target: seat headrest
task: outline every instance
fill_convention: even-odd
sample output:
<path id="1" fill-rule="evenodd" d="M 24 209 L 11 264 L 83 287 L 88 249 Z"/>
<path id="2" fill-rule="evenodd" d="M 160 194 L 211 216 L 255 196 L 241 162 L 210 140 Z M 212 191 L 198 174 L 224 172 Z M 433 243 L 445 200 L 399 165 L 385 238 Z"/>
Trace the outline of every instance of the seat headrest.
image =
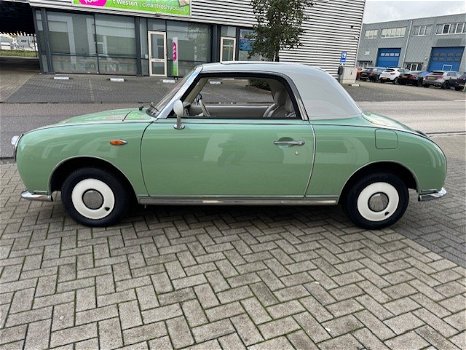
<path id="1" fill-rule="evenodd" d="M 287 92 L 283 89 L 280 89 L 276 91 L 274 95 L 274 103 L 280 106 L 284 106 L 288 97 L 288 96 Z"/>
<path id="2" fill-rule="evenodd" d="M 284 106 L 287 113 L 295 112 L 294 111 L 294 107 L 291 99 L 287 93 L 286 97 L 286 101 Z"/>

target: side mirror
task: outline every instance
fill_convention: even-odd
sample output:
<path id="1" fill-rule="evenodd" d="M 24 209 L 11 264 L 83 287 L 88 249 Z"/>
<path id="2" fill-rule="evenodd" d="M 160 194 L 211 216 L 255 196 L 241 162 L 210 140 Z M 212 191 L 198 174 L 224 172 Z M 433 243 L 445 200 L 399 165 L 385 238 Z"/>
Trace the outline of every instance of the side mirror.
<path id="1" fill-rule="evenodd" d="M 177 121 L 175 125 L 174 126 L 175 129 L 179 130 L 184 129 L 184 125 L 182 124 L 181 119 L 183 117 L 184 113 L 184 108 L 183 103 L 181 100 L 177 100 L 174 102 L 173 109 L 173 110 L 177 117 Z"/>

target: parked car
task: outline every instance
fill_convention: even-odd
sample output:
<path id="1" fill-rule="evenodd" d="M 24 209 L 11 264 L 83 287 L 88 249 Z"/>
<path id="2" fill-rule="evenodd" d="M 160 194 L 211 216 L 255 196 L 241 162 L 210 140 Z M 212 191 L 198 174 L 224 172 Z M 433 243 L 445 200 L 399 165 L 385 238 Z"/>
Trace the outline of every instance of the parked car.
<path id="1" fill-rule="evenodd" d="M 356 67 L 356 80 L 360 80 L 360 76 L 362 72 L 364 69 L 361 67 Z"/>
<path id="2" fill-rule="evenodd" d="M 199 66 L 189 73 L 161 101 L 146 108 L 120 109 L 75 117 L 56 124 L 40 128 L 13 139 L 18 170 L 27 190 L 21 196 L 28 200 L 51 201 L 53 192 L 61 191 L 61 199 L 68 214 L 79 223 L 91 226 L 105 226 L 117 223 L 134 200 L 142 204 L 255 205 L 343 205 L 349 217 L 355 224 L 368 229 L 379 229 L 395 223 L 402 217 L 409 203 L 409 188 L 416 189 L 420 201 L 443 197 L 445 193 L 446 159 L 441 149 L 426 135 L 388 118 L 362 111 L 338 82 L 323 70 L 298 64 L 253 62 L 249 63 L 216 63 Z"/>
<path id="3" fill-rule="evenodd" d="M 412 71 L 410 72 L 406 72 L 401 74 L 398 78 L 398 84 L 403 85 L 410 85 L 421 86 L 424 78 L 430 72 L 424 71 Z"/>
<path id="4" fill-rule="evenodd" d="M 455 89 L 456 91 L 460 91 L 464 90 L 465 86 L 466 77 L 466 73 L 463 73 L 456 81 L 455 85 Z"/>
<path id="5" fill-rule="evenodd" d="M 456 86 L 456 81 L 460 76 L 459 72 L 453 71 L 442 71 L 434 71 L 430 74 L 426 75 L 423 81 L 423 86 L 427 88 L 431 86 L 435 86 L 444 89 L 449 89 Z"/>
<path id="6" fill-rule="evenodd" d="M 391 82 L 395 84 L 398 82 L 398 78 L 399 78 L 401 74 L 408 73 L 410 71 L 402 68 L 387 68 L 387 69 L 383 71 L 380 75 L 379 80 L 382 83 L 387 82 Z"/>
<path id="7" fill-rule="evenodd" d="M 387 68 L 383 67 L 368 67 L 361 72 L 360 76 L 360 80 L 366 81 L 370 81 L 375 82 L 379 80 L 379 77 L 382 72 Z"/>

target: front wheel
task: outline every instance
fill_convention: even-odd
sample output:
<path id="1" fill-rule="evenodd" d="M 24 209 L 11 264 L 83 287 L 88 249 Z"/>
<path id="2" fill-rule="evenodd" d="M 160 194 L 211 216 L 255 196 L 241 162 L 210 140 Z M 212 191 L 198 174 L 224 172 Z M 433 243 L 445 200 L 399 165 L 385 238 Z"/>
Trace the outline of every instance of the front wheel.
<path id="1" fill-rule="evenodd" d="M 71 218 L 80 223 L 87 226 L 109 226 L 118 222 L 126 211 L 130 198 L 127 189 L 118 178 L 108 172 L 98 168 L 81 168 L 70 174 L 63 183 L 61 193 L 63 205 Z"/>
<path id="2" fill-rule="evenodd" d="M 380 229 L 394 224 L 402 217 L 407 208 L 409 200 L 409 195 L 407 187 L 403 181 L 395 175 L 388 173 L 377 173 L 362 178 L 355 183 L 349 191 L 344 201 L 344 206 L 347 213 L 352 222 L 358 226 L 367 229 Z"/>

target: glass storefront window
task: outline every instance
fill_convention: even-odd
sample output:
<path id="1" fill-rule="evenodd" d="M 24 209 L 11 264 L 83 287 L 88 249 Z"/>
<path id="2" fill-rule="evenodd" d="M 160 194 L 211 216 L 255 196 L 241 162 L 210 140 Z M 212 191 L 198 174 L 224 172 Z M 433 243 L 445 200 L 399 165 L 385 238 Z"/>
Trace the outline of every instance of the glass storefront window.
<path id="1" fill-rule="evenodd" d="M 250 57 L 250 53 L 252 50 L 254 30 L 248 29 L 241 29 L 240 31 L 239 46 L 239 55 L 238 60 L 241 61 L 245 61 L 249 60 L 260 61 L 262 56 L 258 55 L 254 55 Z"/>
<path id="2" fill-rule="evenodd" d="M 41 13 L 40 11 L 36 11 L 36 20 L 37 32 L 36 34 L 38 47 L 38 51 L 41 53 L 45 52 L 45 45 L 46 43 L 43 28 L 42 18 Z"/>
<path id="3" fill-rule="evenodd" d="M 109 74 L 132 75 L 136 75 L 137 71 L 136 64 L 136 59 L 126 58 L 116 58 L 108 57 L 104 58 L 99 56 L 99 65 L 100 73 L 105 74 Z"/>
<path id="4" fill-rule="evenodd" d="M 192 71 L 193 67 L 206 63 L 207 62 L 201 61 L 179 61 L 178 65 L 179 77 L 183 77 L 191 71 Z M 173 71 L 173 61 L 168 61 L 167 64 L 167 70 L 169 76 L 171 71 Z"/>
<path id="5" fill-rule="evenodd" d="M 145 18 L 141 18 L 140 21 L 140 30 L 141 50 L 141 58 L 146 59 L 148 59 L 148 30 L 147 21 Z"/>
<path id="6" fill-rule="evenodd" d="M 211 61 L 211 39 L 210 26 L 205 24 L 167 21 L 167 40 L 168 62 L 168 72 L 171 72 L 172 54 L 172 39 L 176 36 L 178 39 L 179 74 L 184 75 L 196 65 Z"/>
<path id="7" fill-rule="evenodd" d="M 165 20 L 155 19 L 148 19 L 148 30 L 153 31 L 165 32 L 166 31 L 166 27 Z"/>
<path id="8" fill-rule="evenodd" d="M 236 38 L 236 27 L 230 26 L 222 26 L 221 29 L 221 36 L 224 37 L 229 37 Z"/>
<path id="9" fill-rule="evenodd" d="M 95 14 L 97 45 L 98 56 L 104 56 L 127 57 L 136 58 L 136 48 L 135 27 L 134 18 L 130 17 Z"/>
<path id="10" fill-rule="evenodd" d="M 43 28 L 42 17 L 41 13 L 38 9 L 35 13 L 36 15 L 36 21 L 37 31 L 36 35 L 37 39 L 37 45 L 42 68 L 43 72 L 48 73 L 48 67 L 46 51 L 46 41 L 45 34 Z"/>
<path id="11" fill-rule="evenodd" d="M 98 73 L 97 66 L 97 57 L 85 57 L 65 55 L 60 55 L 52 54 L 52 62 L 55 72 L 60 73 L 85 73 L 96 74 Z"/>
<path id="12" fill-rule="evenodd" d="M 94 38 L 95 36 L 94 19 L 92 15 L 49 12 L 47 14 L 49 34 L 48 35 L 49 43 L 52 54 L 64 54 L 82 56 L 95 56 L 96 52 L 96 48 Z"/>

